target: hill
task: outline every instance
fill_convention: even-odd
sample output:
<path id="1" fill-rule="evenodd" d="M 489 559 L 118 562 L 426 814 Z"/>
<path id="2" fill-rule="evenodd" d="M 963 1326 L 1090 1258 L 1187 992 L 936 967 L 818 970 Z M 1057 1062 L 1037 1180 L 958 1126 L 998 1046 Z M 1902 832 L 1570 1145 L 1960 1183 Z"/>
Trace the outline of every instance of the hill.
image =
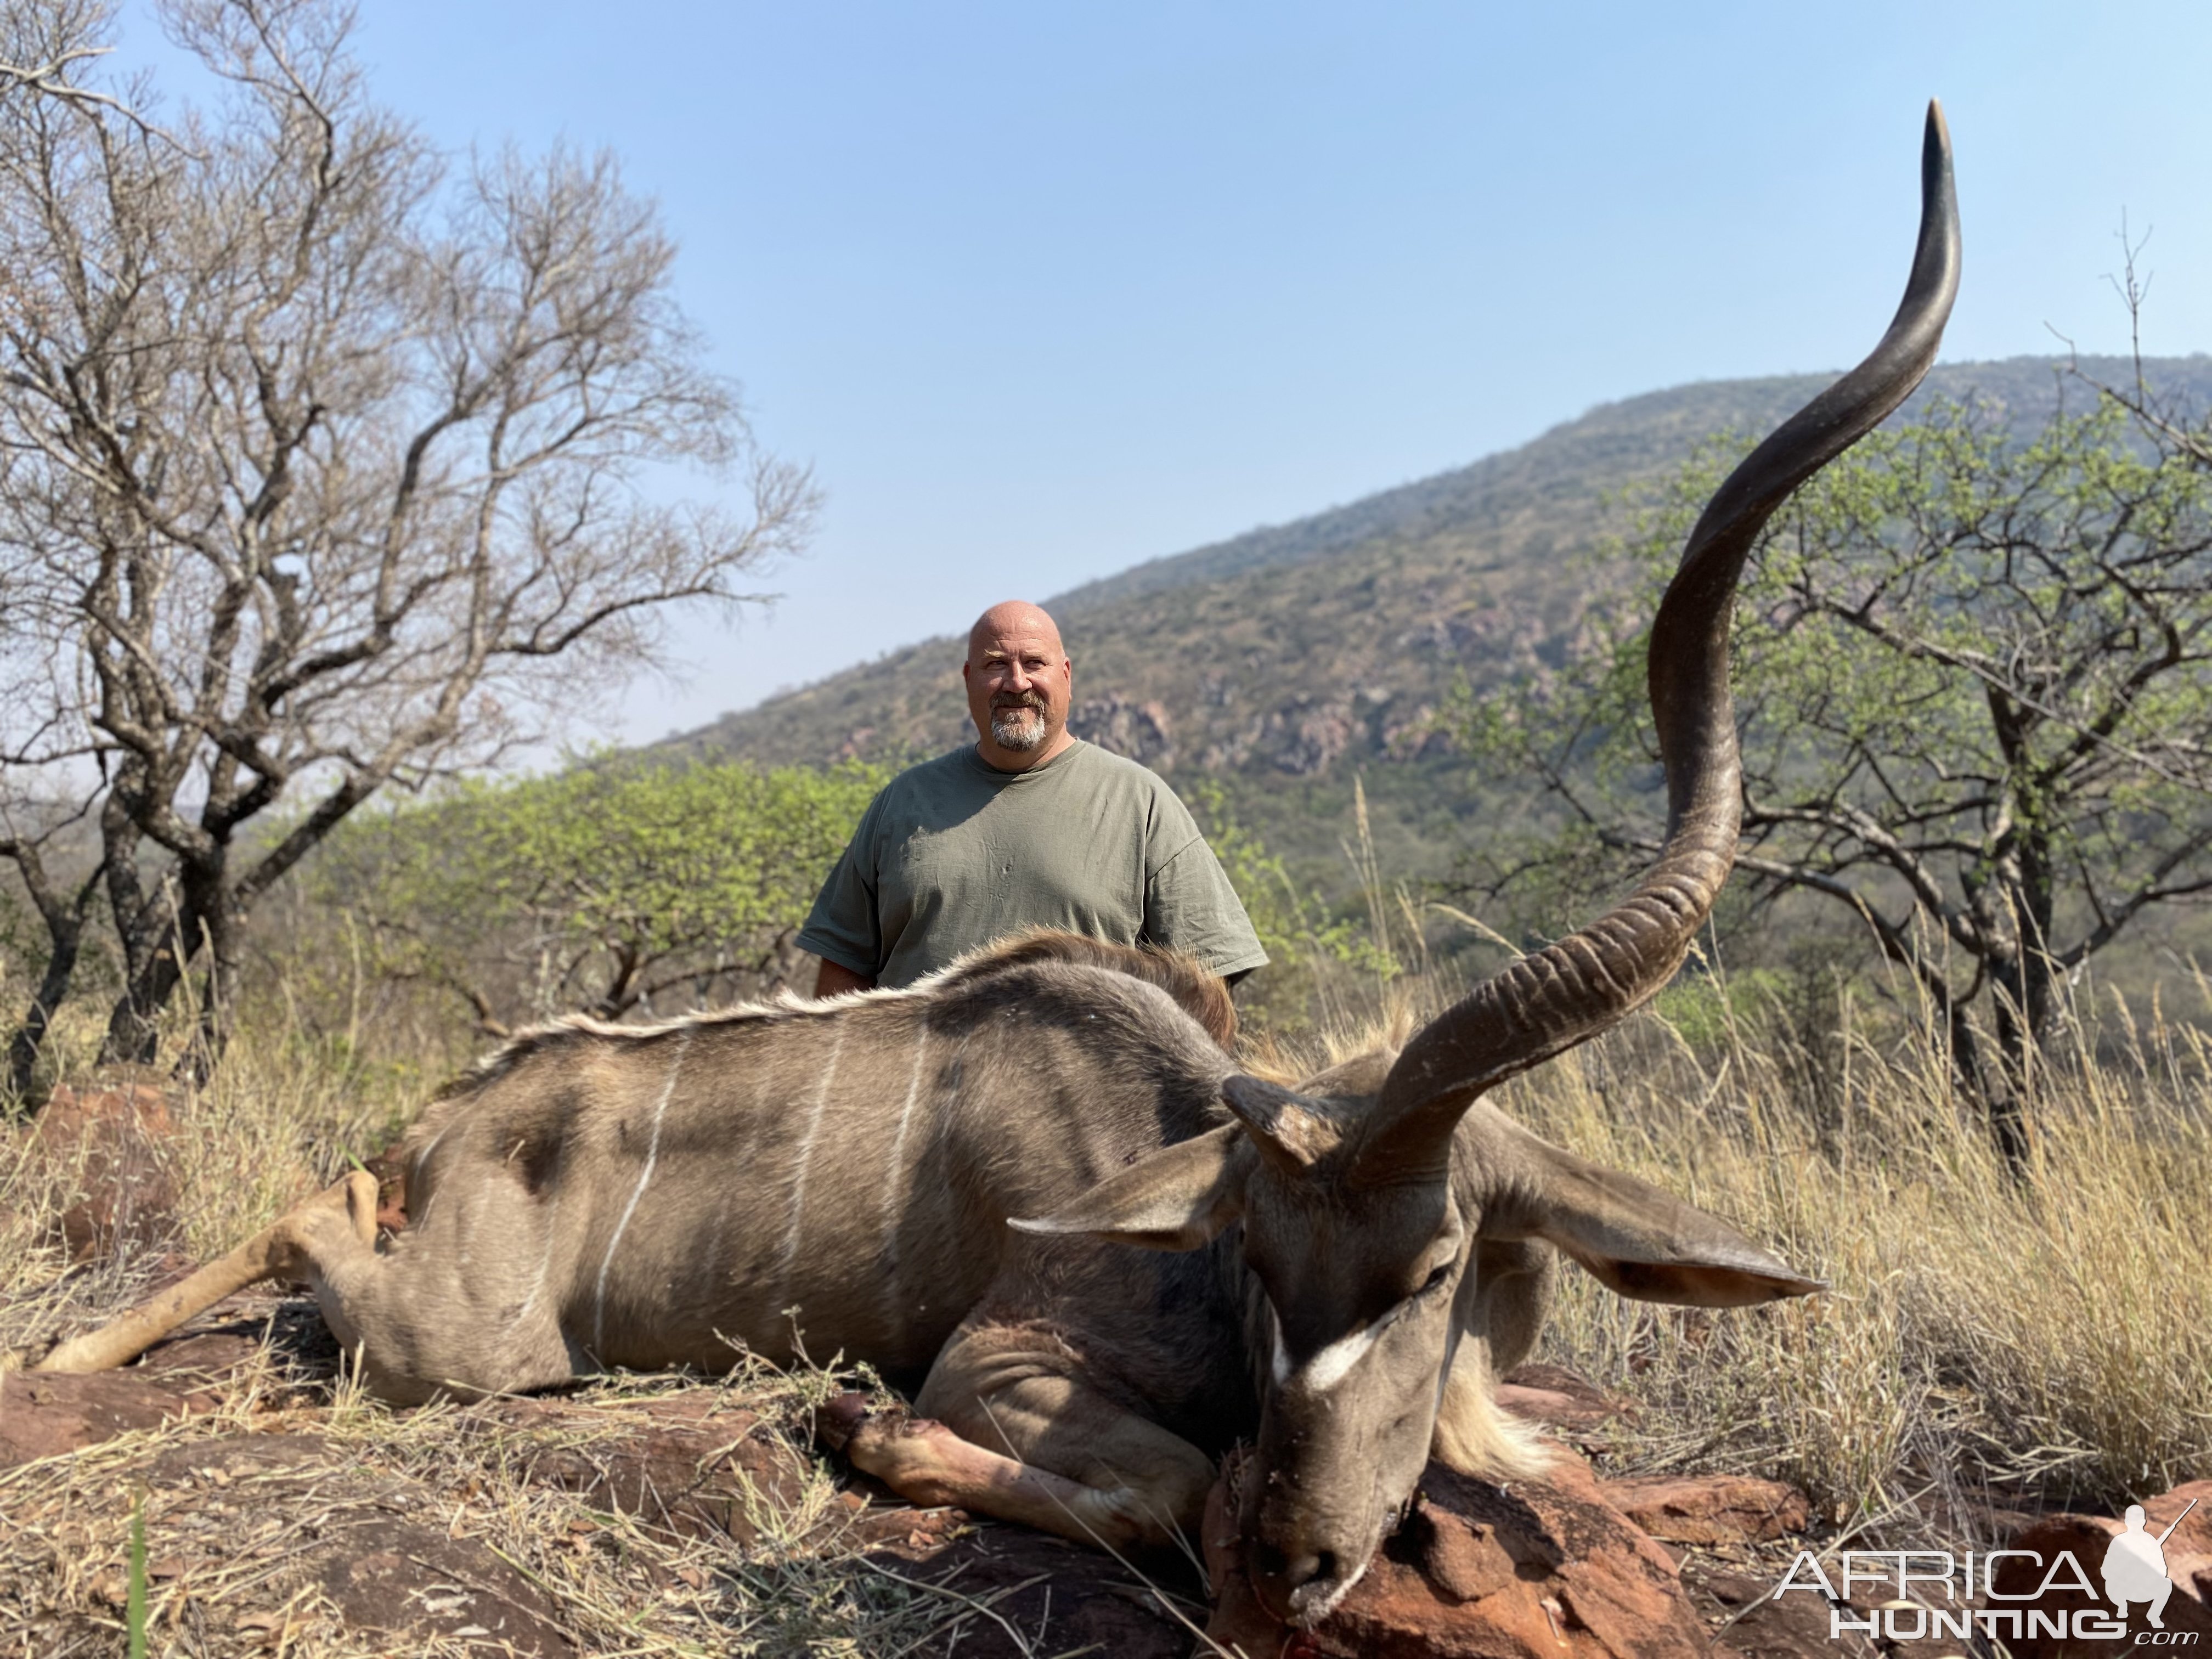
<path id="1" fill-rule="evenodd" d="M 1485 689 L 1562 660 L 1593 588 L 1605 580 L 1604 547 L 1627 524 L 1637 490 L 1680 464 L 1700 440 L 1723 430 L 1761 434 L 1820 389 L 1827 375 L 1701 382 L 1601 405 L 1516 449 L 1295 521 L 1146 563 L 1048 599 L 1077 665 L 1073 726 L 1081 736 L 1142 760 L 1179 784 L 1203 775 L 1218 779 L 1240 816 L 1282 851 L 1332 863 L 1355 775 L 1365 780 L 1386 869 L 1407 874 L 1439 869 L 1482 796 L 1430 722 L 1456 683 Z M 968 733 L 957 674 L 960 640 L 947 631 L 669 741 L 678 749 L 781 763 L 942 750 Z M 2021 428 L 2039 425 L 2060 396 L 2084 399 L 2057 358 L 1941 365 L 1900 418 L 1930 398 L 1984 399 Z M 2153 383 L 2197 409 L 2212 406 L 2212 356 L 2148 362 Z M 2085 374 L 2118 384 L 2131 370 L 2118 360 L 2083 360 Z"/>

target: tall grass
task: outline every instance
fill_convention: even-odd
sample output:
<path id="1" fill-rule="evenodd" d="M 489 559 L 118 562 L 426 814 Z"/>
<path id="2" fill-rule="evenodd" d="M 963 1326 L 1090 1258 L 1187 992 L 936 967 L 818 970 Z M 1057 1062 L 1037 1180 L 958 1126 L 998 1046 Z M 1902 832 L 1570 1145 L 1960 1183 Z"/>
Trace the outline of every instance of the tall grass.
<path id="1" fill-rule="evenodd" d="M 170 1236 L 124 1242 L 88 1261 L 72 1261 L 58 1231 L 57 1218 L 87 1193 L 87 1146 L 45 1146 L 29 1125 L 0 1126 L 0 1368 L 70 1323 L 119 1310 L 137 1298 L 176 1252 L 203 1261 L 226 1252 L 291 1205 L 343 1174 L 351 1158 L 381 1150 L 420 1103 L 408 1068 L 362 1065 L 330 1043 L 307 1040 L 289 1018 L 270 1018 L 266 1009 L 245 1022 L 209 1085 L 196 1090 L 155 1074 L 170 1095 L 178 1133 L 146 1151 L 165 1166 L 177 1200 Z M 57 1033 L 66 1076 L 95 1087 L 104 1079 L 90 1065 L 99 1033 L 88 1010 L 70 1009 Z M 188 1008 L 176 1016 L 180 1029 L 193 1017 Z"/>

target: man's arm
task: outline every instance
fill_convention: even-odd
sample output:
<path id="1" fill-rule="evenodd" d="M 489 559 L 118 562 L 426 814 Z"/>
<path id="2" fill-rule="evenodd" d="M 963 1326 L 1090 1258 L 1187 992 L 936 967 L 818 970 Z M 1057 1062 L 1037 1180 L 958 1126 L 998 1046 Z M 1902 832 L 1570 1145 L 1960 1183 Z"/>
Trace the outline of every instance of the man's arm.
<path id="1" fill-rule="evenodd" d="M 873 872 L 873 832 L 888 786 L 869 805 L 848 845 L 823 883 L 795 944 L 821 958 L 814 994 L 817 999 L 875 987 L 883 958 Z M 862 963 L 870 972 L 847 964 Z"/>
<path id="2" fill-rule="evenodd" d="M 1145 935 L 1151 942 L 1194 956 L 1232 988 L 1256 968 L 1266 965 L 1267 957 L 1224 872 L 1193 826 L 1185 847 L 1151 876 L 1146 894 Z"/>
<path id="3" fill-rule="evenodd" d="M 852 992 L 875 988 L 876 980 L 860 974 L 831 959 L 825 957 L 821 961 L 814 992 L 817 1000 Z"/>

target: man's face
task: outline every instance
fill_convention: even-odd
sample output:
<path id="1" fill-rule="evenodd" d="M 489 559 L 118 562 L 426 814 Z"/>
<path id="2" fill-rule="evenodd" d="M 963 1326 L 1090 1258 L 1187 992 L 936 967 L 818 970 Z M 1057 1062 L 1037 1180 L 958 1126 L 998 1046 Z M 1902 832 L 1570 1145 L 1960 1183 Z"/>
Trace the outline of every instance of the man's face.
<path id="1" fill-rule="evenodd" d="M 1066 727 L 1072 690 L 1072 668 L 1050 620 L 1031 608 L 1029 614 L 1004 617 L 991 612 L 975 628 L 963 670 L 970 713 L 979 733 L 1012 755 L 1027 756 L 1048 747 Z"/>

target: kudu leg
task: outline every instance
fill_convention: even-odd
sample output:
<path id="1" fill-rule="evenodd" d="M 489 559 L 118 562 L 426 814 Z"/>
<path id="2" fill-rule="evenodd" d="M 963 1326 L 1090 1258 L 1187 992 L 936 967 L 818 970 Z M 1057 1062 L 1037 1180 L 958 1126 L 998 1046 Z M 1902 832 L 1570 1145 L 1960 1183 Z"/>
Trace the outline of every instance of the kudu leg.
<path id="1" fill-rule="evenodd" d="M 830 1402 L 817 1419 L 817 1432 L 833 1449 L 843 1451 L 854 1466 L 883 1481 L 902 1497 L 922 1507 L 955 1506 L 1093 1543 L 1094 1538 L 1073 1525 L 1070 1518 L 1097 1504 L 1097 1492 L 1082 1484 L 980 1447 L 963 1438 L 944 1422 L 918 1416 L 902 1407 L 870 1408 L 863 1395 L 845 1395 Z"/>
<path id="2" fill-rule="evenodd" d="M 1170 1543 L 1181 1533 L 1194 1540 L 1215 1472 L 1212 1461 L 1194 1446 L 1061 1371 L 1066 1354 L 1027 1354 L 1009 1349 L 987 1334 L 955 1338 L 934 1366 L 911 1414 L 900 1410 L 865 1413 L 854 1396 L 841 1422 L 832 1413 L 823 1431 L 855 1465 L 913 1501 L 928 1505 L 951 1504 L 1043 1529 L 1082 1543 L 1120 1548 Z"/>
<path id="3" fill-rule="evenodd" d="M 356 1171 L 289 1212 L 225 1256 L 202 1267 L 119 1319 L 58 1345 L 33 1369 L 50 1371 L 85 1372 L 115 1368 L 132 1359 L 196 1315 L 232 1293 L 264 1279 L 305 1271 L 315 1232 L 341 1222 L 362 1244 L 374 1249 L 377 1188 L 374 1176 Z"/>

